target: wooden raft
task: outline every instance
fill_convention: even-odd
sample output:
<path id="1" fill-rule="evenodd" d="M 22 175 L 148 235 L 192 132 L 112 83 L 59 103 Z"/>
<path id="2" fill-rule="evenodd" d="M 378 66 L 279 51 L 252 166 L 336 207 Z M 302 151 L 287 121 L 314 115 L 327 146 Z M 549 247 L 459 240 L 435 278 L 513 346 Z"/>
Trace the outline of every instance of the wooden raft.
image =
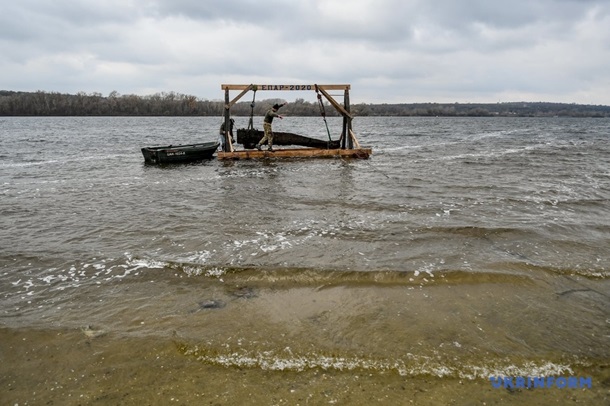
<path id="1" fill-rule="evenodd" d="M 295 148 L 293 149 L 276 149 L 272 152 L 265 149 L 261 151 L 257 150 L 238 150 L 231 152 L 227 152 L 221 151 L 217 152 L 218 159 L 222 160 L 233 159 L 231 160 L 248 159 L 261 159 L 284 158 L 331 158 L 335 157 L 354 158 L 367 159 L 372 153 L 372 148 L 341 149 L 329 149 L 307 148 Z"/>
<path id="2" fill-rule="evenodd" d="M 286 158 L 320 158 L 341 157 L 367 159 L 372 153 L 372 149 L 360 146 L 352 129 L 352 121 L 353 117 L 350 112 L 349 94 L 350 84 L 312 85 L 234 85 L 224 84 L 220 87 L 225 91 L 224 128 L 224 145 L 223 150 L 218 152 L 217 156 L 219 160 L 224 160 Z M 323 105 L 320 97 L 324 96 L 343 118 L 343 127 L 339 140 L 331 143 L 338 143 L 339 148 L 334 147 L 328 148 L 301 148 L 277 149 L 273 151 L 261 150 L 235 150 L 229 134 L 230 122 L 230 109 L 236 102 L 248 92 L 257 90 L 302 91 L 315 91 L 322 110 Z M 328 93 L 329 90 L 341 90 L 345 93 L 343 106 Z M 229 90 L 241 90 L 240 94 L 231 101 L 229 94 Z M 326 123 L 325 112 L 323 116 Z"/>

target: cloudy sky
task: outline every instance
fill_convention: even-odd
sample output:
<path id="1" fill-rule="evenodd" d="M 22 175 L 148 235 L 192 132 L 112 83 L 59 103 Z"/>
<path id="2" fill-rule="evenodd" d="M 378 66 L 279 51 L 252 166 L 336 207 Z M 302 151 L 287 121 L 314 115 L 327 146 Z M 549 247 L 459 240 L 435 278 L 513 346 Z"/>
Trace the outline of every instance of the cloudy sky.
<path id="1" fill-rule="evenodd" d="M 542 101 L 610 105 L 610 0 L 199 0 L 0 0 L 0 90 L 109 93 L 149 95 L 158 92 L 173 91 L 211 100 L 224 98 L 220 83 L 299 84 L 350 83 L 352 103 L 473 102 Z M 310 99 L 310 95 L 299 93 L 265 93 L 261 98 L 281 97 L 291 101 L 299 97 Z"/>

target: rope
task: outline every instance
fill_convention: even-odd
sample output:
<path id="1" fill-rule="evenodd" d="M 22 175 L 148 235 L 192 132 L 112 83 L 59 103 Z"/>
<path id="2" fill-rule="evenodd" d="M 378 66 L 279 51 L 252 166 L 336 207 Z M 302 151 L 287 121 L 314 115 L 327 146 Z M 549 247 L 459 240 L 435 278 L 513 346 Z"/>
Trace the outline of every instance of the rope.
<path id="1" fill-rule="evenodd" d="M 253 119 L 255 103 L 255 99 L 257 88 L 257 86 L 253 86 L 253 97 L 250 107 L 251 105 L 251 112 L 249 120 L 248 129 L 249 130 L 253 130 Z"/>

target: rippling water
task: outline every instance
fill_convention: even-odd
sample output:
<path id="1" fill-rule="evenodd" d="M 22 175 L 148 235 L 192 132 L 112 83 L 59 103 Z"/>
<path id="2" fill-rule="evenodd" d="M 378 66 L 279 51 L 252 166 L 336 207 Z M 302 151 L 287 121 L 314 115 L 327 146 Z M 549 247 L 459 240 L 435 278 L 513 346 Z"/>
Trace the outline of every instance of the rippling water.
<path id="1" fill-rule="evenodd" d="M 174 340 L 185 363 L 195 359 L 205 365 L 272 371 L 366 371 L 373 374 L 394 373 L 403 377 L 435 376 L 446 379 L 486 379 L 491 374 L 555 375 L 579 372 L 594 376 L 609 363 L 610 267 L 610 121 L 602 119 L 474 118 L 356 118 L 353 125 L 361 144 L 374 148 L 370 160 L 211 161 L 162 167 L 144 165 L 139 149 L 144 146 L 192 143 L 215 139 L 220 118 L 0 118 L 0 324 L 9 329 L 82 329 L 89 336 Z M 274 129 L 325 138 L 325 127 L 319 118 L 286 117 Z M 338 132 L 339 120 L 330 119 L 331 130 Z M 248 118 L 236 118 L 237 126 L 245 126 Z"/>

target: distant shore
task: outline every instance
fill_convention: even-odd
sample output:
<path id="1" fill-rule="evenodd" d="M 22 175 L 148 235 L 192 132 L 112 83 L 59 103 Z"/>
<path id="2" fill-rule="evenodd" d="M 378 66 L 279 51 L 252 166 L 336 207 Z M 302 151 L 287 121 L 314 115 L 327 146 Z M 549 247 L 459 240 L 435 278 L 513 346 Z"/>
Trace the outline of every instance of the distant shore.
<path id="1" fill-rule="evenodd" d="M 65 94 L 45 91 L 25 92 L 0 90 L 0 116 L 222 116 L 224 109 L 224 101 L 202 99 L 195 96 L 169 92 L 145 96 L 131 95 L 121 95 L 117 92 L 112 92 L 107 96 L 97 93 L 89 93 Z M 376 104 L 360 103 L 350 105 L 350 112 L 356 116 L 483 117 L 588 117 L 601 118 L 610 117 L 610 106 L 544 102 L 461 103 L 432 103 L 388 103 Z M 253 108 L 251 101 L 237 102 L 230 111 L 235 116 L 264 115 L 267 108 L 282 99 L 266 99 L 255 102 Z M 321 114 L 318 104 L 301 99 L 296 99 L 283 107 L 282 112 L 287 115 L 296 116 L 317 116 Z M 325 110 L 328 116 L 338 115 L 332 107 Z"/>

